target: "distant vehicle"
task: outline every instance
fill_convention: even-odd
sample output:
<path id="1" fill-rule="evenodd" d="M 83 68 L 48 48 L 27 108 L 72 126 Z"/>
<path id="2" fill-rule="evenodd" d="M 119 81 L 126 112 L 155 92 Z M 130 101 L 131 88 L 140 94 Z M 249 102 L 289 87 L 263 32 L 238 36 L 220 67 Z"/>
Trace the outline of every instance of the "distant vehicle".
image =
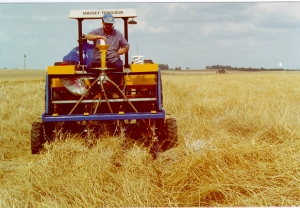
<path id="1" fill-rule="evenodd" d="M 215 72 L 221 74 L 226 74 L 227 73 L 226 69 L 219 69 Z"/>

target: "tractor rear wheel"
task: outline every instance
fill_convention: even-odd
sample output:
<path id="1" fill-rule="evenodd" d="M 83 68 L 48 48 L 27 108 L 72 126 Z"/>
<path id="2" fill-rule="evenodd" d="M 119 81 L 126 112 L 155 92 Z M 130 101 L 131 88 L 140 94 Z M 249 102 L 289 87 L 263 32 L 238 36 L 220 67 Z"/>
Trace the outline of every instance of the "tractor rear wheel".
<path id="1" fill-rule="evenodd" d="M 35 122 L 32 124 L 31 133 L 31 150 L 32 154 L 36 154 L 40 152 L 42 150 L 44 142 L 43 126 L 41 122 Z"/>
<path id="2" fill-rule="evenodd" d="M 161 151 L 165 151 L 170 149 L 176 146 L 177 146 L 178 141 L 177 124 L 176 119 L 174 118 L 167 118 L 165 121 L 163 138 L 163 142 L 162 140 L 161 143 L 160 149 Z"/>

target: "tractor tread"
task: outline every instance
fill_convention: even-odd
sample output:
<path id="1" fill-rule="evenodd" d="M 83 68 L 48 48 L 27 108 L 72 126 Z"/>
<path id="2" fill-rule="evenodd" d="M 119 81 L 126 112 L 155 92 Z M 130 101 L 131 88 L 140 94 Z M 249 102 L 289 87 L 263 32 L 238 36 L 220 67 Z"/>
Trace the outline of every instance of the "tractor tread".
<path id="1" fill-rule="evenodd" d="M 176 146 L 177 146 L 178 141 L 177 124 L 177 123 L 175 118 L 167 118 L 165 121 L 164 129 L 163 140 L 160 149 L 161 151 L 165 151 L 170 149 Z"/>
<path id="2" fill-rule="evenodd" d="M 31 133 L 31 150 L 32 154 L 36 154 L 40 152 L 43 147 L 43 130 L 43 126 L 41 122 L 35 122 L 32 124 Z"/>

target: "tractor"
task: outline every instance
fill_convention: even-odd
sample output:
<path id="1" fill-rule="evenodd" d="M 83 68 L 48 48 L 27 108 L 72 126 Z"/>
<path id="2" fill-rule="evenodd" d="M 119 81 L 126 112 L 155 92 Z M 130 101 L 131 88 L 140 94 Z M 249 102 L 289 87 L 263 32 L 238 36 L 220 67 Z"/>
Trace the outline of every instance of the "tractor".
<path id="1" fill-rule="evenodd" d="M 71 10 L 69 14 L 69 19 L 77 20 L 78 25 L 79 63 L 73 62 L 56 62 L 52 65 L 46 68 L 45 98 L 45 109 L 38 121 L 33 122 L 31 130 L 31 150 L 32 154 L 37 154 L 42 152 L 45 143 L 60 140 L 71 134 L 77 134 L 85 140 L 91 143 L 107 131 L 112 136 L 142 141 L 155 159 L 160 153 L 176 146 L 178 142 L 177 127 L 176 119 L 169 116 L 163 107 L 163 98 L 161 72 L 157 64 L 151 60 L 143 61 L 143 56 L 138 62 L 132 61 L 129 65 L 128 54 L 125 54 L 125 63 L 123 66 L 123 72 L 116 72 L 111 68 L 106 68 L 105 58 L 105 54 L 109 45 L 95 45 L 101 52 L 101 60 L 100 67 L 93 68 L 92 72 L 87 72 L 87 65 L 83 65 L 82 38 L 83 40 L 82 25 L 83 21 L 90 20 L 101 19 L 104 13 L 109 13 L 113 14 L 115 19 L 123 19 L 124 23 L 124 37 L 128 40 L 128 24 L 136 24 L 133 18 L 137 17 L 135 9 L 110 9 L 106 10 Z M 121 76 L 122 81 L 119 85 L 114 82 L 114 76 Z"/>

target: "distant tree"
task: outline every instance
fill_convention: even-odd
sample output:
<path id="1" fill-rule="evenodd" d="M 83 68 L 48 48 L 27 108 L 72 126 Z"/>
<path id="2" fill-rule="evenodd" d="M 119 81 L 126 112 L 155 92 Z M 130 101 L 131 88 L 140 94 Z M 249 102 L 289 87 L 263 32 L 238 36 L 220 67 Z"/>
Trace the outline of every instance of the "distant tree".
<path id="1" fill-rule="evenodd" d="M 232 69 L 232 67 L 228 65 L 227 66 L 223 65 L 214 65 L 210 66 L 206 66 L 206 69 Z"/>
<path id="2" fill-rule="evenodd" d="M 169 68 L 168 64 L 164 65 L 166 64 L 159 64 L 158 67 L 162 70 L 169 70 Z"/>

